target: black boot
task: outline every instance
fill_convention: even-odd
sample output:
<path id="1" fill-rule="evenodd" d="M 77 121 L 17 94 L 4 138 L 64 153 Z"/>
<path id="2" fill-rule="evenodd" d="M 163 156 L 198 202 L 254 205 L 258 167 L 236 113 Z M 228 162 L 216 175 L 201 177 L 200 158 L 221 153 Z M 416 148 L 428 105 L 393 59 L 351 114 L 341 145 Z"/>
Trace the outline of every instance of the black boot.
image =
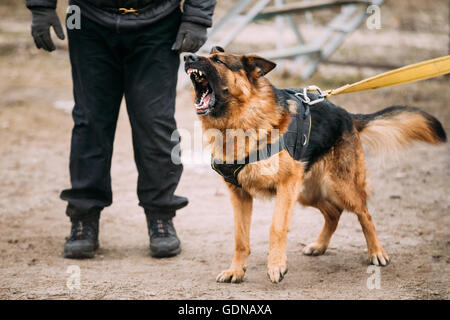
<path id="1" fill-rule="evenodd" d="M 94 256 L 94 252 L 98 249 L 99 245 L 98 237 L 99 231 L 99 221 L 100 213 L 95 214 L 91 214 L 87 217 L 79 218 L 71 218 L 71 233 L 64 246 L 64 257 L 76 259 L 91 258 Z"/>
<path id="2" fill-rule="evenodd" d="M 175 256 L 181 252 L 180 241 L 177 235 L 171 218 L 163 219 L 154 219 L 149 217 L 149 215 L 146 215 L 147 219 L 147 223 L 150 240 L 150 252 L 151 256 L 159 258 Z"/>

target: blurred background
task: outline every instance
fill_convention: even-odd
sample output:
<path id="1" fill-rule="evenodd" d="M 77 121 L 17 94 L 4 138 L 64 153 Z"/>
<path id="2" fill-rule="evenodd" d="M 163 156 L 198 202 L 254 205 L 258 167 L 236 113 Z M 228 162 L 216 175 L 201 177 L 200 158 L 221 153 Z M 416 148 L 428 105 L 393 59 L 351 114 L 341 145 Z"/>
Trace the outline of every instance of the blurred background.
<path id="1" fill-rule="evenodd" d="M 182 255 L 166 260 L 154 260 L 149 257 L 144 212 L 137 206 L 136 187 L 137 176 L 133 158 L 130 130 L 125 108 L 122 108 L 117 131 L 112 170 L 114 204 L 102 213 L 100 237 L 102 248 L 93 261 L 70 261 L 62 258 L 63 238 L 69 234 L 69 219 L 64 215 L 65 205 L 58 197 L 60 190 L 69 186 L 68 165 L 73 100 L 70 67 L 66 42 L 53 38 L 58 45 L 58 51 L 48 53 L 36 49 L 30 34 L 31 14 L 21 0 L 1 0 L 0 9 L 0 299 L 73 298 L 175 298 L 284 299 L 293 298 L 448 299 L 450 284 L 449 186 L 450 160 L 448 145 L 434 147 L 419 145 L 396 160 L 388 160 L 381 168 L 368 156 L 373 196 L 369 204 L 381 242 L 392 259 L 392 264 L 382 270 L 381 290 L 369 290 L 366 285 L 367 278 L 366 247 L 359 223 L 354 215 L 344 215 L 327 253 L 320 257 L 301 256 L 301 247 L 315 239 L 322 226 L 322 216 L 313 209 L 296 207 L 288 242 L 289 274 L 279 286 L 273 286 L 266 278 L 265 267 L 273 202 L 256 202 L 252 232 L 252 254 L 245 282 L 239 286 L 214 283 L 215 275 L 227 267 L 233 250 L 233 222 L 227 191 L 220 179 L 208 166 L 187 164 L 177 194 L 189 196 L 190 206 L 180 211 L 175 222 L 184 247 Z M 450 0 L 387 0 L 380 7 L 381 29 L 369 29 L 364 19 L 308 78 L 302 77 L 309 62 L 299 59 L 277 60 L 278 68 L 267 77 L 277 86 L 299 88 L 311 84 L 330 89 L 405 65 L 449 54 Z M 274 18 L 250 23 L 225 47 L 228 52 L 239 53 L 270 52 L 295 46 L 298 39 L 288 23 L 295 23 L 306 43 L 315 43 L 327 30 L 326 24 L 342 12 L 339 7 L 293 14 L 291 22 Z M 353 113 L 370 113 L 390 105 L 416 105 L 437 117 L 448 132 L 450 128 L 449 75 L 417 83 L 334 97 L 332 101 Z M 196 119 L 191 100 L 191 88 L 184 74 L 180 74 L 176 116 L 179 127 L 192 132 Z M 66 287 L 67 267 L 78 264 L 82 271 L 82 289 L 73 291 Z M 219 22 L 238 1 L 218 1 L 213 22 Z M 231 28 L 223 28 L 211 42 L 218 43 L 229 35 Z M 67 6 L 66 1 L 58 1 L 58 12 L 63 19 Z"/>

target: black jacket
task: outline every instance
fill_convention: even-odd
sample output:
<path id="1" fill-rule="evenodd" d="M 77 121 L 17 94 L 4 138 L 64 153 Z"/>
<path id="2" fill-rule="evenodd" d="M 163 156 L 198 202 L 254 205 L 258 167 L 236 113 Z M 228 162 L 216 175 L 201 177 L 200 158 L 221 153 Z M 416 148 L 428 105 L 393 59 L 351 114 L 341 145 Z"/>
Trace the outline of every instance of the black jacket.
<path id="1" fill-rule="evenodd" d="M 181 0 L 70 0 L 70 4 L 78 5 L 81 9 L 81 13 L 103 25 L 110 26 L 118 26 L 127 28 L 140 27 L 155 22 L 169 14 L 180 5 Z M 216 0 L 185 0 L 183 11 L 182 21 L 193 22 L 208 27 L 212 27 L 212 17 Z M 26 0 L 26 4 L 28 8 L 39 7 L 56 8 L 57 0 Z M 124 16 L 109 9 L 125 8 L 144 9 L 146 11 L 138 16 L 130 14 Z"/>

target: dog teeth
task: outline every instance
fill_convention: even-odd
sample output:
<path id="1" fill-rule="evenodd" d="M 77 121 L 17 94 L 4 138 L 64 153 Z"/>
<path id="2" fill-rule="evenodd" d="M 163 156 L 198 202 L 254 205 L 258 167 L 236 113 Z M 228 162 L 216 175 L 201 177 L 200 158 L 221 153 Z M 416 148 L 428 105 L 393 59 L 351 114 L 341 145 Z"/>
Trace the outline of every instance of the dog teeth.
<path id="1" fill-rule="evenodd" d="M 201 71 L 197 69 L 192 69 L 192 68 L 187 71 L 187 72 L 190 77 L 191 74 L 195 74 L 194 75 L 196 79 L 196 80 L 200 80 L 199 76 L 200 77 L 203 77 L 204 75 L 205 74 Z"/>

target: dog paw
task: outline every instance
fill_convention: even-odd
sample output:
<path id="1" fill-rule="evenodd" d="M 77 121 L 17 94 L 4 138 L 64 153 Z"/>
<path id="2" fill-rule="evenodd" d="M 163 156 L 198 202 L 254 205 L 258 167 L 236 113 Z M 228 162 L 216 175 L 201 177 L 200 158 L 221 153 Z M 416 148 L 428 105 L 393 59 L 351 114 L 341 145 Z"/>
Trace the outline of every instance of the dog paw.
<path id="1" fill-rule="evenodd" d="M 245 274 L 245 270 L 243 269 L 229 269 L 223 271 L 216 277 L 216 281 L 221 283 L 228 282 L 234 283 L 238 283 L 242 282 Z"/>
<path id="2" fill-rule="evenodd" d="M 372 252 L 369 256 L 370 263 L 377 266 L 385 266 L 389 264 L 390 260 L 386 252 L 381 247 L 381 249 L 375 252 Z"/>
<path id="3" fill-rule="evenodd" d="M 303 248 L 302 253 L 305 255 L 316 256 L 324 254 L 327 248 L 327 246 L 315 242 L 309 244 Z"/>
<path id="4" fill-rule="evenodd" d="M 269 265 L 267 269 L 267 272 L 268 276 L 272 283 L 278 283 L 282 281 L 284 277 L 288 270 L 286 265 Z"/>

